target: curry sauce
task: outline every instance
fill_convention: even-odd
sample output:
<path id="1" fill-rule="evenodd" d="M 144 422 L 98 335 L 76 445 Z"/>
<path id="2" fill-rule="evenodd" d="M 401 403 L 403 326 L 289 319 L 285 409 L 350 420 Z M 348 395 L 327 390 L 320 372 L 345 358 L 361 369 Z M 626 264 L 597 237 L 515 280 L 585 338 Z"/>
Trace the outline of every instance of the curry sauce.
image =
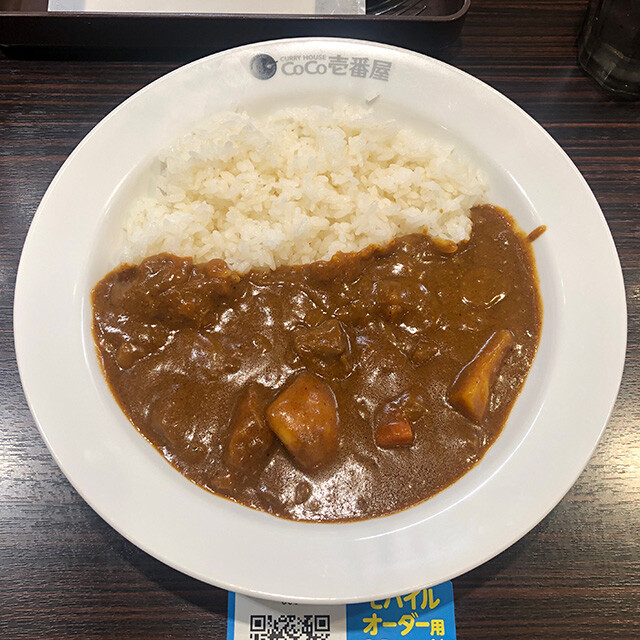
<path id="1" fill-rule="evenodd" d="M 472 210 L 473 230 L 470 240 L 458 247 L 434 243 L 423 233 L 404 236 L 383 247 L 372 246 L 355 254 L 337 254 L 329 261 L 237 274 L 220 260 L 199 264 L 166 253 L 150 257 L 137 266 L 123 265 L 108 274 L 93 290 L 94 336 L 107 382 L 126 416 L 174 467 L 200 486 L 235 501 L 291 520 L 336 521 L 367 519 L 404 509 L 428 498 L 453 483 L 477 463 L 500 434 L 535 357 L 541 329 L 542 309 L 531 243 L 506 212 L 486 204 Z"/>

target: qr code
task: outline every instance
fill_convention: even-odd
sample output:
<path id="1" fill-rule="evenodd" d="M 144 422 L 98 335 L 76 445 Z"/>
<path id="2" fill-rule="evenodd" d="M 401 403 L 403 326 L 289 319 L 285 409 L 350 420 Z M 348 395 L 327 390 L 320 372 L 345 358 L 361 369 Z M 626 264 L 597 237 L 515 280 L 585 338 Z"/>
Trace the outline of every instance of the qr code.
<path id="1" fill-rule="evenodd" d="M 265 615 L 250 615 L 250 640 L 330 640 L 330 615 L 305 615 L 301 616 L 284 614 L 279 616 Z"/>

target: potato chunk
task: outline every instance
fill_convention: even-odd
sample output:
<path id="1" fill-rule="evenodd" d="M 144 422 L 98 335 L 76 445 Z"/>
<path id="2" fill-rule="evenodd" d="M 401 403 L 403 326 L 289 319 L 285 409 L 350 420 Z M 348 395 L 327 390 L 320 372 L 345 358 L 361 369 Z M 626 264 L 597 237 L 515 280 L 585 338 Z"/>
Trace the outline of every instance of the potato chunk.
<path id="1" fill-rule="evenodd" d="M 275 400 L 267 409 L 267 420 L 270 427 L 285 446 L 300 467 L 306 470 L 312 470 L 328 462 L 335 454 L 338 444 L 338 415 L 336 399 L 330 387 L 320 379 L 308 373 L 303 373 L 296 378 Z"/>
<path id="2" fill-rule="evenodd" d="M 236 407 L 231 420 L 231 434 L 226 452 L 226 459 L 229 466 L 236 470 L 248 471 L 263 462 L 274 441 L 274 435 L 267 425 L 261 405 L 258 385 L 252 385 L 247 390 Z"/>
<path id="3" fill-rule="evenodd" d="M 486 413 L 492 388 L 503 360 L 514 341 L 513 334 L 507 330 L 501 330 L 494 333 L 469 363 L 460 371 L 451 388 L 449 398 L 453 407 L 469 419 L 475 422 L 480 422 Z"/>

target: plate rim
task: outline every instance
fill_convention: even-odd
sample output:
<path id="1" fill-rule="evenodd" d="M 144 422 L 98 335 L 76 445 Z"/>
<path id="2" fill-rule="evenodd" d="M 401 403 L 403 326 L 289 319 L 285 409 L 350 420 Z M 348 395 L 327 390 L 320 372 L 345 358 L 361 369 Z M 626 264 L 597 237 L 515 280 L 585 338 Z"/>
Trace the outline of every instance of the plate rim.
<path id="1" fill-rule="evenodd" d="M 436 59 L 399 47 L 350 38 L 306 37 L 302 38 L 288 38 L 255 43 L 213 54 L 179 67 L 149 83 L 117 106 L 103 118 L 84 136 L 59 169 L 47 189 L 30 224 L 21 254 L 14 294 L 14 342 L 20 376 L 29 408 L 43 440 L 56 463 L 74 488 L 96 513 L 121 534 L 141 549 L 173 568 L 210 584 L 214 584 L 209 576 L 199 575 L 174 562 L 169 558 L 160 556 L 144 542 L 125 532 L 88 499 L 82 489 L 68 474 L 47 435 L 46 431 L 38 417 L 34 402 L 24 384 L 24 359 L 20 355 L 23 342 L 20 315 L 19 302 L 25 279 L 24 255 L 40 219 L 46 210 L 46 200 L 62 178 L 66 168 L 91 140 L 92 133 L 105 122 L 126 108 L 130 101 L 175 74 L 182 73 L 185 69 L 201 64 L 204 60 L 270 45 L 289 43 L 310 43 L 337 42 L 396 51 L 420 59 L 428 58 L 431 62 L 482 86 L 483 91 L 489 90 L 495 97 L 508 104 L 510 109 L 515 109 L 542 133 L 549 144 L 562 154 L 563 158 L 580 182 L 600 214 L 609 245 L 617 262 L 617 285 L 621 314 L 620 318 L 617 366 L 617 391 L 621 383 L 626 349 L 627 327 L 626 299 L 623 276 L 615 244 L 603 213 L 586 180 L 566 153 L 547 131 L 522 108 L 494 88 L 462 70 Z M 462 571 L 455 570 L 443 580 L 450 579 L 478 566 L 499 554 L 529 532 L 561 501 L 583 471 L 594 452 L 603 434 L 614 407 L 618 391 L 612 395 L 607 408 L 607 418 L 600 427 L 599 434 L 581 468 L 575 472 L 572 482 L 555 490 L 557 497 L 544 514 L 533 522 L 519 536 L 497 549 L 493 549 L 471 566 Z M 215 585 L 247 595 L 271 599 L 293 599 L 299 602 L 328 603 L 351 602 L 351 599 L 299 598 L 288 593 L 267 593 L 215 578 Z M 374 595 L 378 598 L 397 594 L 380 590 Z"/>

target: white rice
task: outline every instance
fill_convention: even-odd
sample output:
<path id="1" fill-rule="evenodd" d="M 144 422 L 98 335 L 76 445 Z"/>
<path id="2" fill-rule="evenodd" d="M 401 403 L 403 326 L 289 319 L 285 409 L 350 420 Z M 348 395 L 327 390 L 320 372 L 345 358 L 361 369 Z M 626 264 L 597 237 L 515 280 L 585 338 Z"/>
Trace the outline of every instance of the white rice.
<path id="1" fill-rule="evenodd" d="M 331 109 L 322 107 L 287 108 L 260 119 L 244 113 L 226 112 L 206 121 L 160 155 L 162 170 L 157 178 L 154 196 L 141 198 L 133 205 L 125 224 L 125 260 L 136 261 L 158 252 L 168 252 L 202 261 L 220 257 L 240 272 L 255 267 L 272 267 L 327 259 L 339 251 L 356 251 L 373 243 L 382 245 L 397 236 L 426 230 L 432 237 L 459 242 L 468 239 L 471 231 L 470 208 L 484 201 L 486 186 L 483 174 L 449 145 L 421 136 L 390 121 L 382 121 L 365 108 L 343 105 Z"/>

